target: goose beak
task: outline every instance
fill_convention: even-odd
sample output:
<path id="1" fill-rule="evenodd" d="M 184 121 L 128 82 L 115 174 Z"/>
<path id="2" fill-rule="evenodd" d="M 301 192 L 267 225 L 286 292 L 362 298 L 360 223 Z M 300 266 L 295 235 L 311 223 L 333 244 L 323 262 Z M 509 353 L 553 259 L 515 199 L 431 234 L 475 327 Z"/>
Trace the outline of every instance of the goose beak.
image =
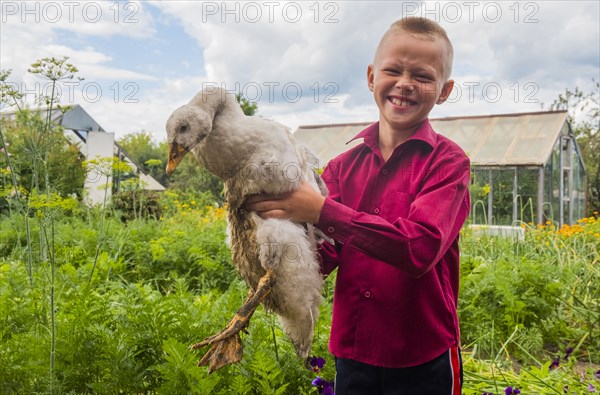
<path id="1" fill-rule="evenodd" d="M 184 147 L 180 145 L 175 142 L 171 143 L 173 144 L 169 144 L 168 157 L 168 161 L 166 169 L 167 176 L 169 177 L 179 164 L 189 151 L 189 149 Z"/>

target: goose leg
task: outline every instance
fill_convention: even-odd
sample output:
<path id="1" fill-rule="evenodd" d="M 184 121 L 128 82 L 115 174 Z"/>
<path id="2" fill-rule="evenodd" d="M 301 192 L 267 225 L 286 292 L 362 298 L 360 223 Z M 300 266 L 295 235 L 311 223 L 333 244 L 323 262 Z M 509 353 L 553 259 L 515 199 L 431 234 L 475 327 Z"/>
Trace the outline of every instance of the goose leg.
<path id="1" fill-rule="evenodd" d="M 216 334 L 207 338 L 191 347 L 191 349 L 197 349 L 207 345 L 213 345 L 199 362 L 197 366 L 209 365 L 209 373 L 210 373 L 228 364 L 239 362 L 242 358 L 243 350 L 239 332 L 246 329 L 249 324 L 250 319 L 258 306 L 271 290 L 275 281 L 275 272 L 270 268 L 259 281 L 256 291 L 250 293 L 247 299 L 227 325 L 223 330 Z"/>

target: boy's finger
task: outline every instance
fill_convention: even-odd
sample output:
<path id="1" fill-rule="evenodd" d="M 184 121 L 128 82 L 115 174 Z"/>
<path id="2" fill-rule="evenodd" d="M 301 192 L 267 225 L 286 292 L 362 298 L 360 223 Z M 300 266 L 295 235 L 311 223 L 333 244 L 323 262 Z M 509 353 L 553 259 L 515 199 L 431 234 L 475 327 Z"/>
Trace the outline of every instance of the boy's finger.
<path id="1" fill-rule="evenodd" d="M 274 203 L 273 205 L 274 200 L 266 200 L 268 199 L 254 201 L 252 202 L 249 198 L 245 205 L 246 209 L 250 211 L 261 212 L 267 211 L 273 209 Z"/>
<path id="2" fill-rule="evenodd" d="M 271 194 L 267 194 L 266 193 L 262 194 L 252 195 L 246 199 L 246 204 L 251 204 L 259 202 L 273 200 L 277 200 L 281 199 L 282 195 Z"/>

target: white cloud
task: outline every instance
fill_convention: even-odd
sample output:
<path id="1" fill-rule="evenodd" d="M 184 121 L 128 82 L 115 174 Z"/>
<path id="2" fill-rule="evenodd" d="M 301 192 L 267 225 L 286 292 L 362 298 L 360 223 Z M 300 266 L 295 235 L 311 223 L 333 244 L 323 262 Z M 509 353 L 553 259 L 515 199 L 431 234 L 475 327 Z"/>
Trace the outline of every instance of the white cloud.
<path id="1" fill-rule="evenodd" d="M 382 33 L 381 18 L 373 19 L 378 13 L 385 14 L 396 7 L 393 3 L 383 3 L 376 10 L 368 2 L 357 2 L 350 4 L 329 2 L 337 6 L 325 9 L 325 4 L 289 2 L 271 2 L 279 5 L 272 10 L 273 22 L 269 21 L 266 5 L 262 9 L 263 17 L 258 23 L 251 23 L 244 19 L 242 9 L 239 23 L 234 22 L 234 15 L 224 14 L 221 4 L 213 3 L 220 8 L 216 15 L 206 15 L 207 6 L 199 3 L 157 3 L 163 11 L 182 23 L 186 32 L 203 46 L 209 78 L 216 82 L 224 81 L 229 84 L 253 82 L 259 83 L 276 81 L 281 83 L 294 82 L 308 86 L 314 83 L 336 82 L 342 86 L 340 76 L 358 79 L 351 69 L 360 69 L 362 79 L 376 39 L 374 35 L 365 34 L 365 30 L 377 26 L 377 33 Z M 302 15 L 298 22 L 291 23 L 294 8 L 284 8 L 286 4 L 296 4 L 300 7 Z M 327 23 L 323 21 L 327 16 L 334 23 Z M 314 14 L 318 8 L 319 15 Z"/>
<path id="2" fill-rule="evenodd" d="M 52 2 L 28 2 L 2 1 L 0 9 L 0 19 L 2 23 L 2 34 L 0 40 L 1 69 L 13 69 L 13 79 L 18 81 L 22 80 L 29 65 L 39 59 L 46 57 L 56 57 L 69 56 L 71 62 L 77 65 L 82 72 L 86 71 L 86 77 L 95 80 L 108 78 L 115 79 L 151 79 L 151 77 L 107 65 L 116 61 L 109 56 L 97 51 L 90 45 L 78 50 L 60 41 L 62 33 L 67 32 L 74 38 L 84 42 L 88 37 L 126 36 L 138 39 L 150 36 L 155 33 L 152 16 L 138 1 L 123 3 L 95 1 Z"/>
<path id="3" fill-rule="evenodd" d="M 242 6 L 223 8 L 221 3 L 159 3 L 157 7 L 183 24 L 185 31 L 203 46 L 208 77 L 212 81 L 229 86 L 244 86 L 250 82 L 259 84 L 296 82 L 306 89 L 316 83 L 334 82 L 339 88 L 339 94 L 351 96 L 343 104 L 349 107 L 371 103 L 371 97 L 365 86 L 366 65 L 370 62 L 378 39 L 391 23 L 405 12 L 436 19 L 447 29 L 455 47 L 455 77 L 463 82 L 469 73 L 467 83 L 494 83 L 504 87 L 504 99 L 492 104 L 485 96 L 459 108 L 476 112 L 504 108 L 506 112 L 521 105 L 530 110 L 539 104 L 513 100 L 518 96 L 523 97 L 534 90 L 555 96 L 582 76 L 592 76 L 598 73 L 598 24 L 592 16 L 597 15 L 598 5 L 591 2 L 581 2 L 572 6 L 565 2 L 506 3 L 496 2 L 446 2 L 422 4 L 418 2 L 363 2 L 323 3 L 300 3 L 303 17 L 296 23 L 290 23 L 290 11 L 287 16 L 282 12 L 287 2 L 277 2 L 272 12 L 273 22 L 266 19 L 267 7 L 263 6 L 263 18 L 257 23 L 249 23 Z M 322 23 L 326 15 L 332 16 L 336 23 Z M 512 101 L 507 93 L 512 85 L 514 92 Z M 518 92 L 526 83 L 530 91 Z M 596 64 L 589 64 L 590 59 L 596 59 Z M 293 106 L 293 112 L 298 110 L 298 105 Z M 325 4 L 333 4 L 325 10 Z M 269 102 L 258 105 L 270 106 Z"/>
<path id="4" fill-rule="evenodd" d="M 140 1 L 117 2 L 107 1 L 79 0 L 81 1 L 32 1 L 28 2 L 12 1 L 2 1 L 0 12 L 1 21 L 3 25 L 30 27 L 34 25 L 39 29 L 43 29 L 47 31 L 57 29 L 68 31 L 74 34 L 88 36 L 109 36 L 118 35 L 141 38 L 150 36 L 155 33 L 153 17 Z"/>
<path id="5" fill-rule="evenodd" d="M 129 133 L 144 131 L 151 132 L 156 141 L 164 140 L 166 136 L 164 129 L 165 122 L 172 111 L 176 108 L 188 102 L 197 91 L 196 87 L 200 86 L 206 77 L 189 75 L 174 79 L 164 79 L 157 88 L 145 90 L 143 94 L 139 91 L 132 95 L 133 90 L 120 87 L 121 93 L 119 99 L 115 100 L 115 90 L 108 91 L 96 102 L 92 103 L 83 101 L 82 105 L 99 124 L 107 131 L 115 133 L 117 139 Z M 130 98 L 126 100 L 126 93 L 130 94 Z"/>
<path id="6" fill-rule="evenodd" d="M 101 2 L 102 18 L 97 22 L 90 22 L 95 5 L 87 5 L 89 14 L 83 15 L 83 7 L 91 2 L 81 2 L 73 21 L 64 18 L 56 23 L 25 24 L 2 5 L 1 68 L 12 68 L 20 81 L 25 75 L 26 65 L 41 57 L 68 54 L 89 82 L 107 80 L 119 82 L 119 100 L 114 100 L 115 91 L 108 90 L 98 102 L 84 101 L 83 105 L 107 130 L 122 133 L 139 130 L 154 131 L 158 137 L 171 110 L 187 101 L 207 82 L 223 84 L 230 90 L 243 89 L 249 97 L 259 89 L 259 114 L 294 127 L 304 124 L 357 122 L 377 119 L 377 111 L 366 85 L 366 69 L 380 37 L 393 21 L 409 13 L 437 19 L 448 32 L 455 49 L 454 76 L 460 96 L 452 102 L 433 108 L 432 117 L 532 111 L 540 110 L 542 102 L 548 104 L 567 88 L 590 91 L 592 77 L 599 77 L 599 2 L 420 2 L 358 1 L 336 2 L 224 2 L 161 1 L 119 3 L 121 7 L 115 24 L 115 2 Z M 111 57 L 94 46 L 92 38 L 111 36 L 140 39 L 156 57 L 166 56 L 151 42 L 168 42 L 175 38 L 163 33 L 179 24 L 202 52 L 203 68 L 189 59 L 181 63 L 184 71 L 162 70 L 155 65 L 145 64 L 146 74 L 124 67 L 123 61 L 130 65 L 132 60 Z M 123 103 L 125 81 L 138 84 L 137 103 Z M 71 34 L 71 39 L 88 44 L 75 46 L 64 40 L 64 32 Z M 301 100 L 293 101 L 297 85 L 303 90 Z M 132 13 L 136 23 L 125 23 L 126 12 Z M 327 97 L 337 102 L 325 103 Z"/>

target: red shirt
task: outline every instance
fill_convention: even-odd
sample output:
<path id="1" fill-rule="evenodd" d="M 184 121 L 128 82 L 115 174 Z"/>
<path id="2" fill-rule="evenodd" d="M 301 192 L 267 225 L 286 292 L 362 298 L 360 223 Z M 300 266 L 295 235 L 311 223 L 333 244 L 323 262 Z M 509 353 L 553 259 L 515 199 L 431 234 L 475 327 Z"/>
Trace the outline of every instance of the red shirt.
<path id="1" fill-rule="evenodd" d="M 372 124 L 354 138 L 364 138 L 364 142 L 333 159 L 327 166 L 322 176 L 330 190 L 317 226 L 336 241 L 336 247 L 326 243 L 321 247 L 323 271 L 326 275 L 338 266 L 329 349 L 333 355 L 377 366 L 395 368 L 413 366 L 428 362 L 459 343 L 459 327 L 457 315 L 457 302 L 459 287 L 459 258 L 458 235 L 470 209 L 468 189 L 470 174 L 470 162 L 464 151 L 449 139 L 436 133 L 427 119 L 411 137 L 395 149 L 387 162 L 383 160 L 378 145 L 379 123 Z"/>

